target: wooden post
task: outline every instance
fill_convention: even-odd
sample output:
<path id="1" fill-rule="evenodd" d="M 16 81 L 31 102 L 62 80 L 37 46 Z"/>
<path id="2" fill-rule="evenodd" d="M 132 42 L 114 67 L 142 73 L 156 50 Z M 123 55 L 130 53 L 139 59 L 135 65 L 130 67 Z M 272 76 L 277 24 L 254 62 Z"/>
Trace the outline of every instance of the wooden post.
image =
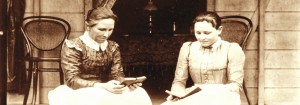
<path id="1" fill-rule="evenodd" d="M 263 105 L 266 103 L 264 102 L 265 96 L 264 97 L 265 90 L 265 70 L 264 66 L 265 58 L 265 50 L 264 46 L 265 42 L 265 13 L 266 7 L 265 0 L 259 0 L 259 56 L 259 75 L 258 98 L 258 105 Z"/>

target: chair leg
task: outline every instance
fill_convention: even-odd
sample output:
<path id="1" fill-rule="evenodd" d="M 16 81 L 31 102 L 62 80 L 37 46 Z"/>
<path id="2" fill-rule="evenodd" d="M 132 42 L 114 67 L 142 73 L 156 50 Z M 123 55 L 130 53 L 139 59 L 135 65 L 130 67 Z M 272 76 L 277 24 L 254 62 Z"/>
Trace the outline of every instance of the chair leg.
<path id="1" fill-rule="evenodd" d="M 32 76 L 32 72 L 33 70 L 32 65 L 33 67 L 32 62 L 29 61 L 29 68 L 28 72 L 27 81 L 25 82 L 27 82 L 25 86 L 25 90 L 23 104 L 24 105 L 28 104 L 27 103 L 28 98 L 31 84 Z"/>
<path id="2" fill-rule="evenodd" d="M 33 90 L 32 101 L 32 105 L 35 105 L 36 101 L 37 94 L 38 80 L 38 62 L 35 62 L 34 65 L 35 69 L 34 67 L 33 76 Z"/>
<path id="3" fill-rule="evenodd" d="M 59 72 L 60 80 L 60 84 L 63 85 L 64 83 L 63 73 L 61 69 Z"/>
<path id="4" fill-rule="evenodd" d="M 39 73 L 37 69 L 34 74 L 33 72 L 33 93 L 32 104 L 35 105 L 36 103 L 37 92 L 38 84 L 38 73 Z"/>
<path id="5" fill-rule="evenodd" d="M 60 80 L 60 84 L 63 85 L 64 83 L 64 76 L 62 68 L 60 62 L 59 63 L 59 72 Z"/>
<path id="6" fill-rule="evenodd" d="M 243 85 L 242 83 L 244 94 L 245 92 L 245 96 L 247 100 L 248 105 L 251 105 L 250 100 L 248 96 L 247 87 L 245 85 L 245 79 L 243 83 Z"/>

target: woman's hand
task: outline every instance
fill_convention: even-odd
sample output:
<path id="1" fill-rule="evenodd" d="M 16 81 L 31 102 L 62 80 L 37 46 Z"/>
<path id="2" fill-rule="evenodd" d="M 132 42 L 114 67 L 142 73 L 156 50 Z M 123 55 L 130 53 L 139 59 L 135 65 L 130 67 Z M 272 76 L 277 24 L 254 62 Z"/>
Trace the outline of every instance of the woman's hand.
<path id="1" fill-rule="evenodd" d="M 125 90 L 124 86 L 125 88 L 125 85 L 120 85 L 120 82 L 115 80 L 111 80 L 111 81 L 106 82 L 108 83 L 96 83 L 95 82 L 94 87 L 98 87 L 106 89 L 106 90 L 116 94 L 120 94 Z"/>
<path id="2" fill-rule="evenodd" d="M 172 101 L 172 102 L 180 100 L 179 99 L 179 98 L 172 96 L 174 95 L 170 95 L 165 99 L 168 101 Z"/>
<path id="3" fill-rule="evenodd" d="M 134 83 L 129 85 L 128 86 L 129 90 L 132 91 L 141 86 L 142 86 L 142 83 Z"/>

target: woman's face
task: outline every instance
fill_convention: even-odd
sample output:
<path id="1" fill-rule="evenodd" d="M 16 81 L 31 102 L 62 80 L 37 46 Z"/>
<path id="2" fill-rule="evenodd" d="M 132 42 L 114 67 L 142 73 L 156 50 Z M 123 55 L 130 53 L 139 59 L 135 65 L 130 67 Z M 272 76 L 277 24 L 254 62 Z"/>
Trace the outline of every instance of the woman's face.
<path id="1" fill-rule="evenodd" d="M 92 39 L 99 43 L 102 43 L 108 39 L 112 33 L 114 28 L 115 20 L 114 20 L 110 18 L 109 19 L 105 19 L 97 20 L 97 24 L 96 25 L 92 27 L 88 27 L 89 35 Z"/>
<path id="2" fill-rule="evenodd" d="M 213 44 L 217 41 L 218 37 L 218 36 L 221 32 L 222 31 L 222 27 L 220 26 L 218 29 L 214 28 L 212 24 L 206 21 L 201 21 L 203 22 L 196 22 L 194 25 L 195 36 L 197 40 L 201 43 L 202 46 L 205 47 L 209 46 Z"/>

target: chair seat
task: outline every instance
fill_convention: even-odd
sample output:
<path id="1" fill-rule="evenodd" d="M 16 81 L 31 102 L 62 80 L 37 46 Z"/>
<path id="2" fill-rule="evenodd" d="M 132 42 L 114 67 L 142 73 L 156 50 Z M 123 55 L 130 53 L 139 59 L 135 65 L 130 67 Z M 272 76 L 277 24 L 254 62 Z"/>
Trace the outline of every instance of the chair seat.
<path id="1" fill-rule="evenodd" d="M 61 59 L 59 58 L 46 58 L 36 57 L 32 57 L 28 59 L 34 62 L 45 61 L 56 62 L 60 62 Z"/>
<path id="2" fill-rule="evenodd" d="M 41 72 L 58 72 L 62 69 L 56 68 L 38 68 L 40 69 L 36 69 L 39 70 Z"/>

